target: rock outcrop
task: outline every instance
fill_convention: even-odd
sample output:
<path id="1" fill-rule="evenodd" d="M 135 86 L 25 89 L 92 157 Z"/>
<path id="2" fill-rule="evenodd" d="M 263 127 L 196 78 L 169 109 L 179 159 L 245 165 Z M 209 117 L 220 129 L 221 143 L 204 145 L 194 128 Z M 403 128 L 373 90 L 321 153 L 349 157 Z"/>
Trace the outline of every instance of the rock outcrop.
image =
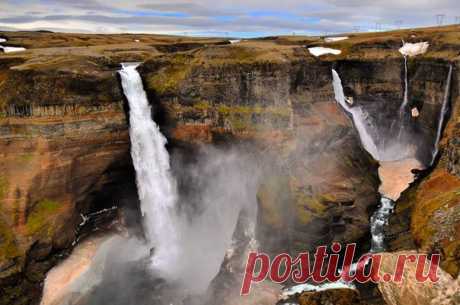
<path id="1" fill-rule="evenodd" d="M 388 305 L 452 305 L 457 304 L 460 300 L 460 288 L 458 279 L 454 280 L 450 275 L 441 269 L 437 273 L 439 279 L 435 284 L 429 280 L 425 282 L 418 282 L 416 278 L 417 262 L 406 261 L 405 268 L 400 283 L 392 281 L 387 282 L 381 281 L 378 285 L 379 289 L 382 293 L 383 297 Z M 396 265 L 398 260 L 398 256 L 403 255 L 408 257 L 411 255 L 419 255 L 414 251 L 403 251 L 405 252 L 385 253 L 382 256 L 382 262 L 379 275 L 383 278 L 387 274 L 394 274 Z M 428 270 L 428 262 L 425 269 Z"/>

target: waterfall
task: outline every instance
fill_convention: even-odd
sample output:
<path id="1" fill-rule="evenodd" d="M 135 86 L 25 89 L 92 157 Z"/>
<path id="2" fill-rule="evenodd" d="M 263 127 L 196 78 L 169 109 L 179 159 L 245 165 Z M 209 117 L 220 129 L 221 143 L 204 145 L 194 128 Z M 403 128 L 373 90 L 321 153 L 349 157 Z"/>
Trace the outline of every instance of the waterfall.
<path id="1" fill-rule="evenodd" d="M 367 150 L 376 161 L 380 161 L 382 167 L 383 161 L 390 162 L 396 162 L 399 157 L 406 156 L 408 149 L 407 144 L 401 139 L 401 131 L 404 127 L 400 121 L 398 137 L 389 138 L 390 144 L 386 146 L 383 138 L 380 147 L 376 143 L 377 137 L 383 136 L 384 131 L 379 129 L 371 130 L 374 126 L 369 122 L 366 114 L 360 106 L 355 106 L 351 107 L 346 103 L 346 99 L 340 77 L 336 71 L 332 69 L 334 91 L 336 100 L 346 111 L 352 115 L 352 119 L 357 130 L 363 147 Z M 385 197 L 386 194 L 381 194 L 380 206 L 371 217 L 370 221 L 371 233 L 372 237 L 371 244 L 371 252 L 379 252 L 385 250 L 384 241 L 385 236 L 384 232 L 384 228 L 387 223 L 389 218 L 392 214 L 395 202 L 389 198 Z M 405 57 L 406 69 L 406 87 L 404 100 L 400 109 L 404 111 L 408 100 L 407 85 L 407 57 Z M 376 139 L 372 138 L 371 131 L 375 133 Z M 380 178 L 382 178 L 379 171 Z"/>
<path id="2" fill-rule="evenodd" d="M 358 132 L 361 142 L 363 146 L 372 156 L 375 160 L 379 160 L 379 152 L 376 144 L 369 132 L 369 127 L 365 124 L 369 124 L 365 119 L 365 114 L 359 106 L 349 107 L 345 99 L 344 93 L 341 80 L 337 72 L 333 68 L 332 72 L 333 76 L 333 85 L 334 89 L 335 97 L 337 101 L 347 112 L 351 114 L 354 125 Z"/>
<path id="3" fill-rule="evenodd" d="M 434 162 L 438 153 L 439 149 L 438 145 L 442 135 L 442 131 L 447 113 L 449 106 L 448 108 L 448 103 L 450 95 L 450 91 L 452 78 L 453 67 L 454 66 L 450 65 L 446 83 L 443 101 L 441 110 L 439 115 L 439 119 L 437 129 L 436 137 L 435 139 L 433 152 L 431 164 L 429 165 L 433 165 Z"/>
<path id="4" fill-rule="evenodd" d="M 400 108 L 400 113 L 403 114 L 407 106 L 408 102 L 408 86 L 409 88 L 408 79 L 408 62 L 407 55 L 404 55 L 404 59 L 405 75 L 405 84 L 403 102 Z"/>
<path id="5" fill-rule="evenodd" d="M 376 161 L 380 161 L 379 176 L 381 180 L 381 191 L 385 181 L 398 181 L 403 187 L 397 189 L 400 194 L 415 178 L 414 174 L 409 173 L 413 168 L 423 169 L 424 165 L 419 163 L 416 157 L 415 150 L 411 153 L 410 142 L 406 142 L 411 136 L 409 132 L 402 138 L 402 133 L 406 131 L 404 120 L 394 121 L 399 131 L 397 136 L 381 139 L 383 144 L 388 139 L 391 145 L 376 145 L 378 137 L 384 136 L 384 130 L 372 130 L 373 126 L 368 120 L 363 109 L 358 106 L 350 107 L 346 102 L 340 77 L 335 70 L 332 70 L 334 91 L 337 102 L 351 115 L 363 146 L 372 156 Z M 379 207 L 370 218 L 372 239 L 371 252 L 379 252 L 385 250 L 384 241 L 384 228 L 394 208 L 395 202 L 400 195 L 394 194 L 388 192 L 381 192 L 382 196 Z M 439 117 L 431 164 L 433 163 L 438 152 L 438 147 L 449 105 L 449 99 L 452 77 L 453 67 L 451 64 L 447 78 L 442 106 Z M 407 55 L 404 55 L 405 69 L 405 82 L 404 99 L 399 111 L 402 116 L 405 113 L 408 102 L 408 60 Z M 390 164 L 397 165 L 402 172 L 397 172 L 396 168 L 392 168 Z M 371 131 L 376 137 L 372 138 Z M 391 169 L 391 175 L 388 174 Z"/>
<path id="6" fill-rule="evenodd" d="M 175 221 L 175 207 L 177 199 L 176 184 L 170 172 L 169 154 L 165 147 L 167 140 L 161 133 L 158 127 L 151 117 L 151 109 L 139 74 L 135 68 L 139 65 L 135 63 L 125 63 L 119 73 L 121 77 L 123 90 L 129 104 L 130 110 L 129 116 L 130 126 L 129 132 L 131 141 L 131 154 L 136 174 L 136 179 L 146 238 L 150 247 L 154 247 L 153 266 L 162 271 L 167 272 L 167 263 L 178 256 L 178 234 L 174 225 Z"/>
<path id="7" fill-rule="evenodd" d="M 200 294 L 205 292 L 212 280 L 219 272 L 227 250 L 231 248 L 233 235 L 242 209 L 254 209 L 257 205 L 255 192 L 258 174 L 253 161 L 239 151 L 204 148 L 191 170 L 194 182 L 199 186 L 193 193 L 183 197 L 179 197 L 175 179 L 170 170 L 170 161 L 168 152 L 165 147 L 167 141 L 151 117 L 151 111 L 140 75 L 136 70 L 138 64 L 126 63 L 119 72 L 121 77 L 123 90 L 129 104 L 131 153 L 136 174 L 136 179 L 143 217 L 143 223 L 148 247 L 152 250 L 151 265 L 153 274 L 162 278 L 182 289 L 188 294 Z M 252 212 L 254 220 L 256 212 Z M 195 209 L 190 207 L 196 205 Z"/>

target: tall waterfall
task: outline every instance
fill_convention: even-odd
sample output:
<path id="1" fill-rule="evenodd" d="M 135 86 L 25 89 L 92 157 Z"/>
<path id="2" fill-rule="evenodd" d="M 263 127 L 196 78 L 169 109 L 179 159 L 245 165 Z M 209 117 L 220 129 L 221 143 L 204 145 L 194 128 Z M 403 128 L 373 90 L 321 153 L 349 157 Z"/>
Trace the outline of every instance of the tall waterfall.
<path id="1" fill-rule="evenodd" d="M 338 74 L 335 70 L 332 70 L 334 91 L 336 100 L 347 112 L 351 114 L 354 124 L 359 134 L 360 139 L 363 146 L 372 156 L 376 160 L 380 160 L 379 152 L 376 144 L 373 138 L 369 132 L 368 122 L 366 122 L 364 113 L 360 107 L 352 107 L 348 106 L 346 102 L 341 80 Z"/>
<path id="2" fill-rule="evenodd" d="M 168 262 L 178 255 L 178 233 L 175 226 L 175 206 L 177 199 L 176 184 L 170 172 L 169 154 L 165 147 L 167 140 L 161 133 L 158 127 L 151 117 L 151 109 L 139 74 L 136 70 L 137 63 L 125 63 L 119 72 L 124 93 L 128 101 L 130 109 L 130 124 L 131 154 L 136 174 L 136 179 L 143 217 L 143 222 L 147 240 L 154 249 L 153 265 L 161 271 L 167 272 L 166 268 Z"/>
<path id="3" fill-rule="evenodd" d="M 404 73 L 405 80 L 405 84 L 403 102 L 400 108 L 400 113 L 403 114 L 407 106 L 408 102 L 408 94 L 409 88 L 408 90 L 409 85 L 408 78 L 408 56 L 406 55 L 404 55 L 404 59 L 405 75 Z"/>
<path id="4" fill-rule="evenodd" d="M 370 122 L 364 110 L 359 106 L 355 106 L 351 107 L 347 105 L 341 80 L 337 72 L 332 69 L 334 91 L 336 100 L 344 110 L 351 114 L 354 125 L 358 133 L 363 146 L 371 155 L 377 161 L 382 161 L 393 162 L 398 160 L 397 157 L 404 158 L 408 150 L 407 145 L 401 137 L 401 132 L 404 126 L 402 125 L 399 126 L 399 136 L 388 139 L 391 143 L 386 143 L 384 139 L 380 139 L 380 145 L 377 144 L 378 138 L 383 136 L 383 132 L 377 128 Z M 370 226 L 372 238 L 370 252 L 379 252 L 385 250 L 384 239 L 385 236 L 384 229 L 393 210 L 395 202 L 382 194 L 380 204 L 378 208 L 371 217 L 370 222 Z M 406 87 L 404 95 L 404 100 L 399 111 L 404 111 L 408 100 L 407 93 L 407 59 L 405 56 L 406 70 Z"/>
<path id="5" fill-rule="evenodd" d="M 143 217 L 144 229 L 149 248 L 152 248 L 153 256 L 151 260 L 153 275 L 159 276 L 190 294 L 200 294 L 206 290 L 214 277 L 218 274 L 227 250 L 232 246 L 232 240 L 241 210 L 249 211 L 256 208 L 256 184 L 257 171 L 253 166 L 253 160 L 237 151 L 229 149 L 222 151 L 208 147 L 202 151 L 199 160 L 194 163 L 191 172 L 194 182 L 190 181 L 190 185 L 198 185 L 194 192 L 184 197 L 179 196 L 175 181 L 170 170 L 169 154 L 165 147 L 167 141 L 151 117 L 151 111 L 140 75 L 136 70 L 137 64 L 123 64 L 120 73 L 123 90 L 130 107 L 130 125 L 131 153 L 136 173 L 136 179 Z"/>
<path id="6" fill-rule="evenodd" d="M 450 95 L 451 84 L 452 78 L 453 67 L 454 66 L 450 65 L 447 79 L 445 89 L 443 101 L 442 106 L 439 117 L 436 136 L 434 144 L 433 155 L 431 163 L 431 165 L 433 165 L 439 150 L 438 146 L 442 135 L 442 131 L 447 113 L 449 107 L 448 106 L 449 99 Z"/>

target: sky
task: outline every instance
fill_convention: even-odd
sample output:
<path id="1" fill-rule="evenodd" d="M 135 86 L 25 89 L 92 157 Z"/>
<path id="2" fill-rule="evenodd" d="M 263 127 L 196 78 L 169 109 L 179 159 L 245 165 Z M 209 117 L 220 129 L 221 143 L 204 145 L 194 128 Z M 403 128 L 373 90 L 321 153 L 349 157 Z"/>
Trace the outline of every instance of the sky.
<path id="1" fill-rule="evenodd" d="M 460 23 L 460 0 L 325 0 L 321 1 L 297 0 L 158 0 L 152 1 L 140 0 L 0 0 L 0 30 L 48 30 L 66 32 L 95 33 L 148 33 L 188 35 L 192 36 L 251 37 L 291 34 L 323 35 L 358 31 L 389 30 L 393 29 L 437 25 L 436 15 L 443 15 L 443 24 Z"/>

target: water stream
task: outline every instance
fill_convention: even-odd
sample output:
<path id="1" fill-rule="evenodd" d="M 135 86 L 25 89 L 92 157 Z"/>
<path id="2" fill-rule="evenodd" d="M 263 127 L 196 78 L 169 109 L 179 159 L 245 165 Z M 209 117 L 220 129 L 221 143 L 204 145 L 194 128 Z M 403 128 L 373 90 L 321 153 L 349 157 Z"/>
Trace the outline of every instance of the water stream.
<path id="1" fill-rule="evenodd" d="M 171 174 L 170 167 L 169 154 L 165 147 L 167 141 L 160 131 L 158 125 L 151 119 L 151 109 L 139 74 L 136 70 L 138 64 L 134 63 L 123 64 L 120 74 L 124 93 L 128 101 L 130 109 L 129 117 L 130 123 L 131 154 L 136 174 L 136 179 L 143 217 L 143 222 L 146 237 L 154 253 L 152 260 L 153 267 L 163 273 L 168 274 L 168 264 L 178 259 L 178 235 L 175 217 L 175 207 L 177 199 L 176 183 Z"/>
<path id="2" fill-rule="evenodd" d="M 404 66 L 405 70 L 404 77 L 405 77 L 404 82 L 405 83 L 404 92 L 403 103 L 401 104 L 400 111 L 401 114 L 404 114 L 409 101 L 408 94 L 409 87 L 408 78 L 408 60 L 407 55 L 404 55 Z"/>
<path id="3" fill-rule="evenodd" d="M 430 165 L 433 165 L 439 150 L 439 142 L 441 138 L 444 124 L 447 114 L 449 107 L 449 99 L 450 95 L 452 78 L 453 67 L 454 66 L 450 65 L 446 83 L 443 101 L 441 110 L 439 116 L 438 124 L 437 129 L 433 152 L 433 157 Z"/>
<path id="4" fill-rule="evenodd" d="M 422 146 L 430 146 L 429 142 L 423 140 L 422 135 L 411 132 L 410 125 L 418 122 L 411 123 L 406 120 L 407 106 L 409 102 L 408 91 L 408 85 L 407 56 L 405 55 L 405 81 L 404 97 L 400 109 L 400 115 L 395 115 L 393 122 L 389 125 L 397 128 L 398 136 L 393 135 L 391 129 L 388 134 L 384 127 L 378 128 L 377 124 L 372 121 L 372 116 L 367 113 L 363 106 L 357 105 L 349 106 L 346 101 L 341 79 L 336 71 L 332 69 L 334 91 L 336 100 L 342 108 L 350 114 L 363 146 L 375 160 L 380 162 L 379 175 L 382 184 L 379 189 L 381 197 L 379 206 L 370 219 L 370 223 L 372 239 L 370 252 L 380 252 L 385 251 L 385 234 L 384 229 L 394 209 L 395 202 L 401 194 L 416 178 L 411 170 L 418 169 L 423 169 L 433 164 L 435 158 L 438 152 L 438 145 L 440 140 L 445 119 L 447 114 L 453 67 L 450 66 L 447 78 L 443 101 L 439 116 L 434 146 L 431 150 L 432 156 L 431 164 L 425 164 L 418 156 L 417 151 L 425 148 Z M 408 140 L 414 141 L 417 146 L 413 147 L 413 143 Z"/>
<path id="5" fill-rule="evenodd" d="M 255 219 L 255 213 L 252 209 L 256 206 L 256 191 L 255 180 L 258 172 L 252 169 L 253 161 L 249 161 L 243 153 L 229 149 L 222 151 L 210 148 L 202 153 L 201 160 L 196 162 L 192 168 L 192 181 L 187 181 L 187 187 L 198 185 L 194 192 L 184 197 L 179 195 L 175 180 L 171 171 L 169 154 L 165 147 L 166 140 L 151 115 L 151 109 L 139 74 L 136 69 L 139 64 L 124 63 L 120 74 L 124 93 L 129 103 L 131 153 L 136 173 L 136 179 L 143 217 L 144 229 L 147 241 L 152 250 L 151 265 L 153 272 L 170 282 L 174 282 L 195 293 L 204 292 L 212 280 L 218 273 L 227 251 L 232 246 L 232 239 L 241 211 L 251 211 Z M 181 173 L 182 178 L 191 174 Z"/>

